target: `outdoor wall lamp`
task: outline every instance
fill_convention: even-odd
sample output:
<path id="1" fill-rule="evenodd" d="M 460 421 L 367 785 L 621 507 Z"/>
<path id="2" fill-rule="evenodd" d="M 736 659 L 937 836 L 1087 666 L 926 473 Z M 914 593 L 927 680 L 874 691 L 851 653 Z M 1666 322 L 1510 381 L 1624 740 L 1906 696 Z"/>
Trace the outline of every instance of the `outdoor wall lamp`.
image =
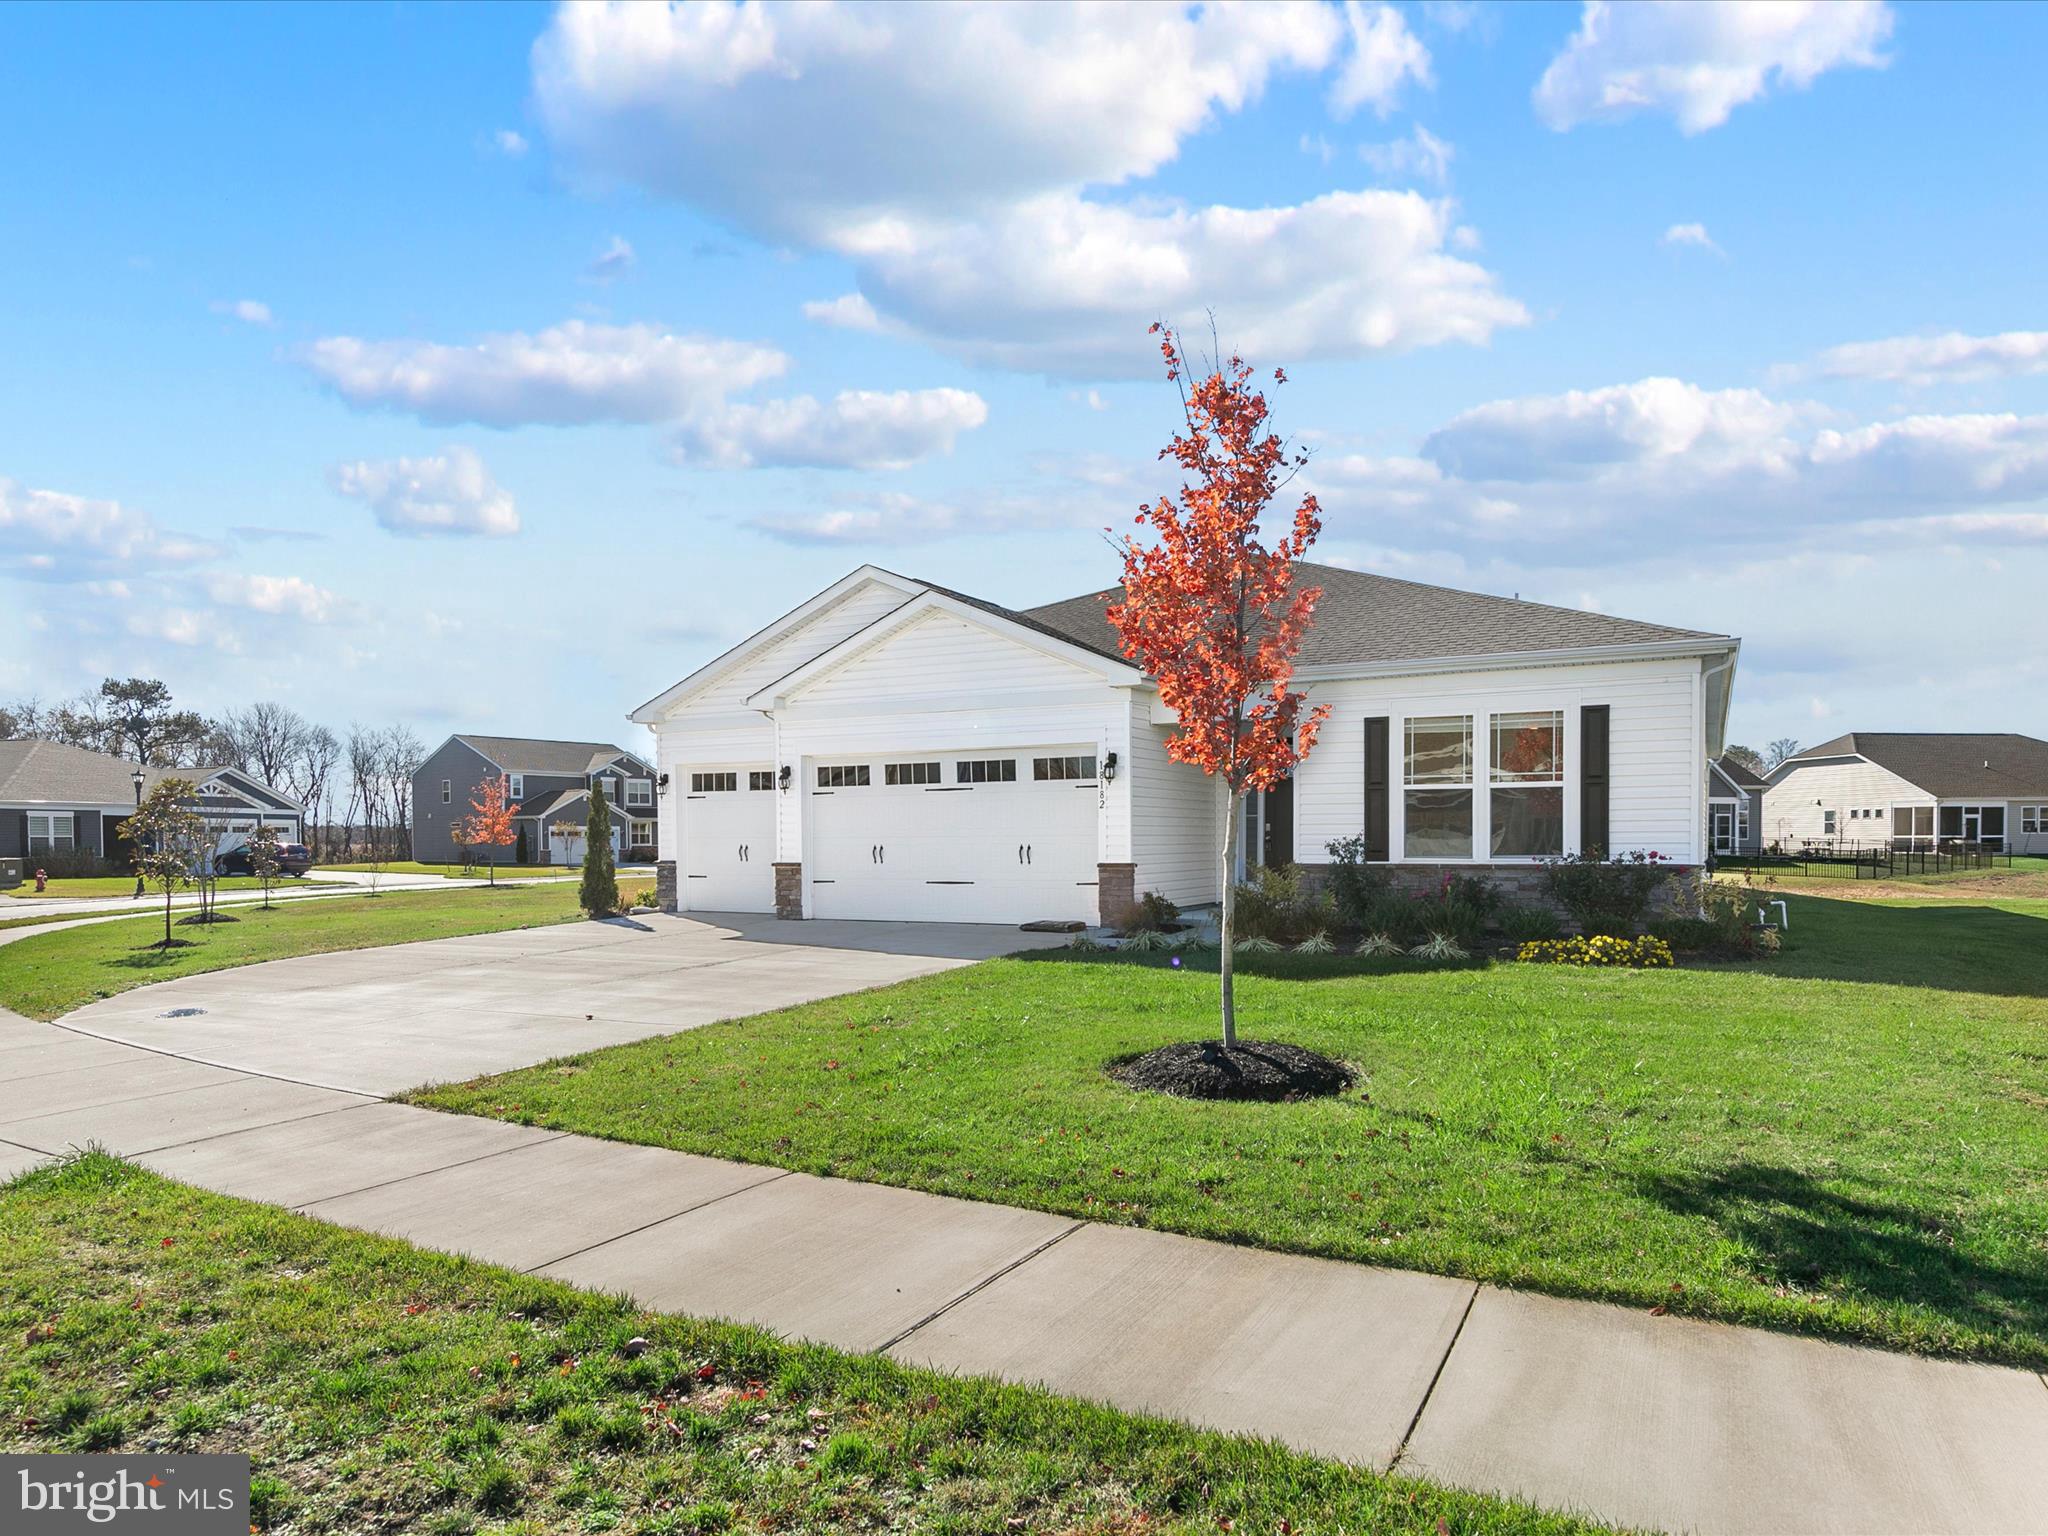
<path id="1" fill-rule="evenodd" d="M 656 780 L 658 794 L 666 795 L 670 782 L 670 776 L 667 772 L 661 772 Z"/>
<path id="2" fill-rule="evenodd" d="M 778 787 L 785 791 L 789 788 L 793 774 L 792 765 L 785 764 L 780 766 L 777 777 Z"/>
<path id="3" fill-rule="evenodd" d="M 1109 751 L 1103 761 L 1101 775 L 1105 782 L 1113 782 L 1117 776 L 1118 762 L 1118 755 L 1116 751 Z"/>

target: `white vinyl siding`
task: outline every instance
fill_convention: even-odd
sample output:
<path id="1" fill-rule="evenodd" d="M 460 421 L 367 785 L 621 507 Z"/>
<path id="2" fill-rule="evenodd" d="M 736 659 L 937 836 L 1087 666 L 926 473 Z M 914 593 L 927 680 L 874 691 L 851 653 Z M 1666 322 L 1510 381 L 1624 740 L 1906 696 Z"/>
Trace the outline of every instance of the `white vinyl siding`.
<path id="1" fill-rule="evenodd" d="M 1136 896 L 1156 891 L 1184 907 L 1218 900 L 1224 799 L 1219 782 L 1196 767 L 1171 761 L 1164 750 L 1172 729 L 1149 723 L 1151 694 L 1139 693 L 1134 699 L 1129 763 L 1120 765 L 1120 782 L 1128 787 Z"/>
<path id="2" fill-rule="evenodd" d="M 1802 842 L 1833 836 L 1869 843 L 1888 841 L 1893 834 L 1892 811 L 1901 806 L 1934 806 L 1935 798 L 1888 770 L 1862 759 L 1840 759 L 1801 764 L 1780 772 L 1762 794 L 1761 842 L 1766 848 L 1777 844 L 1793 850 Z M 1850 819 L 1851 809 L 1879 808 L 1883 814 L 1877 819 Z M 1836 830 L 1828 831 L 1825 823 L 1827 811 L 1836 812 Z"/>
<path id="3" fill-rule="evenodd" d="M 916 702 L 968 690 L 980 698 L 1021 691 L 1099 684 L 1093 673 L 946 613 L 927 613 L 804 685 L 795 696 L 806 708 Z"/>
<path id="4" fill-rule="evenodd" d="M 708 681 L 697 693 L 681 701 L 670 712 L 671 718 L 687 713 L 702 715 L 739 712 L 747 709 L 745 699 L 759 688 L 789 674 L 909 600 L 906 593 L 877 583 L 860 587 L 752 655 L 742 658 L 728 671 Z"/>

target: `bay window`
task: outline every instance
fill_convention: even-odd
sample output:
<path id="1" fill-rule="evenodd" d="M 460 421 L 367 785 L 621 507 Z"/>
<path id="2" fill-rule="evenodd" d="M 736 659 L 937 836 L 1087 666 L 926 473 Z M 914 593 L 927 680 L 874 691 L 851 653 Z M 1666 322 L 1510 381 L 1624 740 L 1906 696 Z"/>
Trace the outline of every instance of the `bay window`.
<path id="1" fill-rule="evenodd" d="M 1491 716 L 1490 799 L 1490 849 L 1497 859 L 1562 855 L 1564 835 L 1564 719 L 1561 711 L 1499 713 Z"/>
<path id="2" fill-rule="evenodd" d="M 1403 781 L 1403 857 L 1420 860 L 1470 860 L 1473 856 L 1473 716 L 1408 717 L 1405 726 Z"/>

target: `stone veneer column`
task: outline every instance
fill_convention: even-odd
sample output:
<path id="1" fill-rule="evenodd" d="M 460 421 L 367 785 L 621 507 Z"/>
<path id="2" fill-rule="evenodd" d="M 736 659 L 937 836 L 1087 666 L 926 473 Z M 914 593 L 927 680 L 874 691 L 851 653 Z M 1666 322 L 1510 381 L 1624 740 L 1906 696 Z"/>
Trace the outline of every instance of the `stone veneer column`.
<path id="1" fill-rule="evenodd" d="M 1123 927 L 1134 914 L 1136 906 L 1134 863 L 1098 863 L 1098 920 L 1104 927 Z"/>
<path id="2" fill-rule="evenodd" d="M 802 866 L 800 862 L 775 862 L 772 866 L 774 873 L 775 916 L 781 919 L 799 919 L 803 918 L 802 903 Z"/>
<path id="3" fill-rule="evenodd" d="M 656 862 L 656 905 L 663 913 L 675 913 L 679 909 L 677 867 L 674 860 L 661 860 Z"/>

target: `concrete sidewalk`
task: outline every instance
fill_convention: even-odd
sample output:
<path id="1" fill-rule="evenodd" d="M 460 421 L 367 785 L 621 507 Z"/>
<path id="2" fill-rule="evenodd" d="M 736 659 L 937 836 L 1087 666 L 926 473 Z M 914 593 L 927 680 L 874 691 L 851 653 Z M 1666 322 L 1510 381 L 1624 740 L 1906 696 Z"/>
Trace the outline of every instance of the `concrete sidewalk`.
<path id="1" fill-rule="evenodd" d="M 824 1343 L 964 1373 L 986 1374 L 1287 1443 L 1307 1451 L 1636 1526 L 1716 1532 L 2048 1532 L 2048 1381 L 2033 1372 L 1930 1360 L 1507 1291 L 1455 1279 L 1302 1258 L 425 1111 L 342 1086 L 291 1080 L 0 1015 L 0 1174 L 91 1140 L 177 1179 L 585 1286 L 625 1291 L 649 1307 L 733 1318 Z"/>

